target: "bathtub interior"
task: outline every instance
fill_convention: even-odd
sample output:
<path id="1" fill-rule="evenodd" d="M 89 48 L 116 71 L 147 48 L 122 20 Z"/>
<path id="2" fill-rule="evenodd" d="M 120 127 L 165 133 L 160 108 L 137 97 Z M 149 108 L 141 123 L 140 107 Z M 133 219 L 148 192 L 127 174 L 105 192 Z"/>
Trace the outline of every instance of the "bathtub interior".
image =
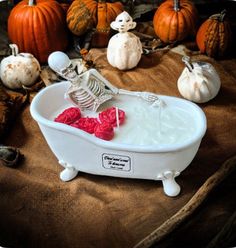
<path id="1" fill-rule="evenodd" d="M 84 137 L 86 137 L 91 140 L 91 136 L 97 143 L 98 141 L 100 145 L 108 145 L 112 148 L 114 141 L 105 141 L 101 140 L 82 131 L 66 125 L 53 122 L 54 118 L 65 109 L 74 105 L 64 98 L 65 93 L 71 84 L 68 82 L 64 81 L 64 82 L 57 83 L 43 90 L 37 94 L 33 101 L 31 112 L 33 116 L 39 123 L 43 123 L 47 125 L 54 126 L 57 130 L 62 128 L 64 132 L 65 131 L 73 132 L 76 134 L 80 134 Z M 206 119 L 204 114 L 200 108 L 196 105 L 186 100 L 174 97 L 164 96 L 159 95 L 159 98 L 164 101 L 167 105 L 174 106 L 174 108 L 178 108 L 186 112 L 191 116 L 192 122 L 195 125 L 194 132 L 189 140 L 184 141 L 183 144 L 178 144 L 177 146 L 165 145 L 164 150 L 173 150 L 185 147 L 198 141 L 202 138 L 205 132 L 206 128 Z M 119 108 L 120 103 L 128 102 L 130 104 L 140 103 L 140 100 L 144 104 L 149 104 L 139 98 L 131 96 L 123 95 L 118 95 L 111 100 L 101 106 L 98 110 L 98 112 L 110 106 L 118 106 Z M 144 145 L 142 149 L 151 151 L 160 148 L 162 148 L 158 150 L 163 150 L 163 146 L 153 147 L 148 146 Z M 94 116 L 94 113 L 84 111 L 84 116 Z M 123 144 L 134 150 L 134 146 Z M 137 147 L 137 150 L 140 150 L 140 147 Z"/>
<path id="2" fill-rule="evenodd" d="M 55 83 L 55 84 L 46 88 L 47 90 L 44 89 L 39 92 L 34 99 L 35 103 L 34 106 L 35 110 L 34 113 L 38 113 L 42 118 L 49 120 L 53 120 L 53 115 L 59 111 L 60 111 L 62 107 L 65 109 L 71 106 L 71 103 L 64 99 L 64 95 L 67 89 L 70 85 L 70 83 L 66 81 L 62 81 L 62 82 Z"/>

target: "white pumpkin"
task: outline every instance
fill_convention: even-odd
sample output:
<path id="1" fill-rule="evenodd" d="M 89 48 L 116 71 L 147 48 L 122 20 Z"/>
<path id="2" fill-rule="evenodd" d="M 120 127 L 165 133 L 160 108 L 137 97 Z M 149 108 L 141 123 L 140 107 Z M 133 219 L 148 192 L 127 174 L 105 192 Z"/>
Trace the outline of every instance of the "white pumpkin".
<path id="1" fill-rule="evenodd" d="M 18 53 L 18 49 L 17 45 L 13 44 L 9 44 L 12 50 L 12 55 L 9 56 L 5 58 L 1 61 L 0 68 L 0 76 L 2 81 L 5 86 L 11 89 L 17 89 L 21 88 L 25 86 L 27 87 L 33 85 L 38 77 L 40 73 L 40 65 L 38 61 L 32 54 L 28 53 Z"/>
<path id="2" fill-rule="evenodd" d="M 182 58 L 186 65 L 186 68 L 184 69 L 177 82 L 178 89 L 181 95 L 185 98 L 191 101 L 198 103 L 204 103 L 214 98 L 218 94 L 221 84 L 219 76 L 215 69 L 210 63 L 204 62 L 195 62 L 191 63 L 189 57 L 186 56 Z"/>
<path id="3" fill-rule="evenodd" d="M 142 50 L 142 45 L 139 38 L 135 35 L 133 33 L 127 32 L 130 28 L 131 29 L 135 28 L 136 24 L 132 19 L 130 15 L 125 11 L 116 17 L 116 20 L 111 23 L 111 28 L 115 30 L 120 31 L 110 39 L 108 44 L 107 53 L 107 57 L 108 61 L 112 66 L 117 68 L 121 70 L 127 70 L 136 67 L 139 62 L 141 58 Z"/>

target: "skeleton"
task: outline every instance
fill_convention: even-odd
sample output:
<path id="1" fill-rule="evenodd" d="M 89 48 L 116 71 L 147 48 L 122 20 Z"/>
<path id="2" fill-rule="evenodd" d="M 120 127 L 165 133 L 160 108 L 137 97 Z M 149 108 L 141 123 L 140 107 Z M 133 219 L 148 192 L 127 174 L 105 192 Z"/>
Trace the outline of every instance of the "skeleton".
<path id="1" fill-rule="evenodd" d="M 65 95 L 65 97 L 82 110 L 86 110 L 97 111 L 98 107 L 105 102 L 111 99 L 118 94 L 124 94 L 139 97 L 148 102 L 152 104 L 153 107 L 160 107 L 163 103 L 155 94 L 147 92 L 134 92 L 116 88 L 107 80 L 95 69 L 91 69 L 87 71 L 80 75 L 77 74 L 75 68 L 71 62 L 67 55 L 61 52 L 54 52 L 49 56 L 48 61 L 49 67 L 62 77 L 71 82 L 71 84 Z"/>

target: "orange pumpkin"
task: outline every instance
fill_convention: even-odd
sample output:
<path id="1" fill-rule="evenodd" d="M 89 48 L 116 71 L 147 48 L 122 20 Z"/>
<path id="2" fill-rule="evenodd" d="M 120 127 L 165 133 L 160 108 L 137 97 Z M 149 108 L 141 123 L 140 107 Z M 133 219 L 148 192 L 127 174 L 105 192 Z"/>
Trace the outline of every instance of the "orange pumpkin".
<path id="1" fill-rule="evenodd" d="M 108 3 L 104 0 L 100 0 L 97 2 L 93 0 L 74 0 L 69 9 L 67 13 L 67 22 L 68 26 L 72 33 L 79 36 L 82 35 L 91 29 L 96 27 L 95 34 L 93 38 L 93 44 L 99 47 L 106 46 L 108 42 L 110 30 L 110 23 L 115 20 L 116 16 L 123 11 L 123 7 L 122 3 L 118 2 L 112 3 Z"/>
<path id="2" fill-rule="evenodd" d="M 226 12 L 225 10 L 220 13 L 221 14 L 216 14 L 211 16 L 204 22 L 202 24 L 197 32 L 196 41 L 201 53 L 206 53 L 208 56 L 213 57 L 217 57 L 225 55 L 225 54 L 230 46 L 232 38 L 232 34 L 230 24 L 225 18 Z"/>
<path id="3" fill-rule="evenodd" d="M 23 0 L 16 5 L 12 10 L 9 16 L 8 21 L 8 32 L 9 38 L 13 43 L 17 44 L 21 52 L 27 52 L 32 54 L 42 63 L 47 62 L 47 58 L 51 52 L 59 50 L 64 51 L 67 47 L 68 43 L 68 39 L 67 37 L 68 33 L 66 25 L 65 13 L 59 3 L 53 0 L 39 0 L 35 1 L 31 0 Z"/>
<path id="4" fill-rule="evenodd" d="M 186 0 L 167 0 L 159 6 L 154 16 L 153 22 L 154 28 L 156 34 L 162 41 L 166 43 L 170 43 L 182 40 L 190 34 L 195 34 L 196 32 L 197 12 L 196 8 L 194 6 L 190 1 Z"/>

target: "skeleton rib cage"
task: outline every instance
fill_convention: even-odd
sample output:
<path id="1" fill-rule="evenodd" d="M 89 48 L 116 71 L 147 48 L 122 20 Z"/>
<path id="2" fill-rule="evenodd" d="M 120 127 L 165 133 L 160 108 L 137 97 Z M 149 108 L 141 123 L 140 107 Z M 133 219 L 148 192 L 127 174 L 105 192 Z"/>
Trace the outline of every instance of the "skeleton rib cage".
<path id="1" fill-rule="evenodd" d="M 96 111 L 99 106 L 103 103 L 111 99 L 114 95 L 113 91 L 109 89 L 109 87 L 104 84 L 104 82 L 99 79 L 99 78 L 92 74 L 85 74 L 86 78 L 80 77 L 79 80 L 71 85 L 67 92 L 67 94 L 70 99 L 74 104 L 78 106 L 83 110 L 88 109 L 86 110 Z"/>

